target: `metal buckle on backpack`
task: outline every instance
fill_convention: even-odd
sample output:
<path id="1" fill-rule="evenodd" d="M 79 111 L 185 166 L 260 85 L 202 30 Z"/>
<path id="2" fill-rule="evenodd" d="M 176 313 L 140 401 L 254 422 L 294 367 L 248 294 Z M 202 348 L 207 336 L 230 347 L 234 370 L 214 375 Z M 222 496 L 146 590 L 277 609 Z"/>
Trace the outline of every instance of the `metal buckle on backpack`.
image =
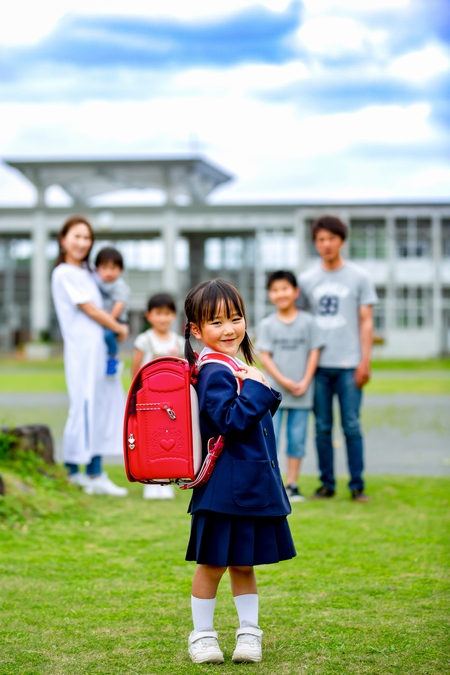
<path id="1" fill-rule="evenodd" d="M 164 405 L 163 407 L 164 409 L 172 420 L 176 419 L 176 414 L 173 409 L 168 406 Z"/>
<path id="2" fill-rule="evenodd" d="M 130 450 L 133 450 L 135 447 L 135 439 L 132 433 L 131 433 L 128 439 L 128 445 Z"/>

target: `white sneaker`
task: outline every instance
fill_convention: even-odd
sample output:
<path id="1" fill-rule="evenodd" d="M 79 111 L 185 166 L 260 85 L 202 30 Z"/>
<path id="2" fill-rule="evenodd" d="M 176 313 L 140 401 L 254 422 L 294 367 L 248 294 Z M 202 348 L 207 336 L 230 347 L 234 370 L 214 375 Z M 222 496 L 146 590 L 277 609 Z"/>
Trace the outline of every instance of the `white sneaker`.
<path id="1" fill-rule="evenodd" d="M 206 631 L 192 631 L 189 637 L 189 649 L 188 649 L 191 660 L 195 663 L 223 663 L 224 659 L 223 654 L 218 644 L 217 633 L 215 630 L 208 630 Z"/>
<path id="2" fill-rule="evenodd" d="M 170 485 L 147 484 L 144 485 L 143 496 L 144 499 L 153 500 L 157 500 L 174 499 L 175 496 L 173 487 Z"/>
<path id="3" fill-rule="evenodd" d="M 236 630 L 236 647 L 233 653 L 232 658 L 233 662 L 241 663 L 244 662 L 260 662 L 262 658 L 262 637 L 263 631 L 257 627 L 247 626 Z"/>
<path id="4" fill-rule="evenodd" d="M 94 478 L 87 478 L 87 483 L 82 486 L 85 493 L 90 494 L 118 496 L 126 496 L 128 492 L 127 488 L 120 487 L 113 483 L 108 477 L 108 476 L 105 472 Z"/>
<path id="5" fill-rule="evenodd" d="M 160 492 L 159 499 L 164 500 L 170 500 L 175 498 L 175 494 L 174 489 L 172 485 L 168 484 L 169 485 L 160 485 Z"/>
<path id="6" fill-rule="evenodd" d="M 89 480 L 90 480 L 86 474 L 81 472 L 76 472 L 78 473 L 69 474 L 68 479 L 72 484 L 77 486 L 84 487 L 86 486 Z"/>

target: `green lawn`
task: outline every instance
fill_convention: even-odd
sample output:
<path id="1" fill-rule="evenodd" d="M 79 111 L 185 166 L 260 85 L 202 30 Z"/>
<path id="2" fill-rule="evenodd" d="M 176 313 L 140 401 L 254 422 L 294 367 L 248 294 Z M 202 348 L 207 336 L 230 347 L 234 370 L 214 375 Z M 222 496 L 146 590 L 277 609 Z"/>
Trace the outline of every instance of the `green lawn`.
<path id="1" fill-rule="evenodd" d="M 186 511 L 189 495 L 178 490 L 174 502 L 143 502 L 141 485 L 131 485 L 128 499 L 89 497 L 71 489 L 65 493 L 58 482 L 52 487 L 41 477 L 41 488 L 29 484 L 29 492 L 2 499 L 9 520 L 0 528 L 1 548 L 0 638 L 2 675 L 149 675 L 210 672 L 233 673 L 242 669 L 263 674 L 340 675 L 443 675 L 450 672 L 450 653 L 448 647 L 449 591 L 448 537 L 450 481 L 445 479 L 386 477 L 370 477 L 368 488 L 374 500 L 368 505 L 351 503 L 342 482 L 336 500 L 295 504 L 290 521 L 299 556 L 292 561 L 256 569 L 260 593 L 260 623 L 264 630 L 262 664 L 241 666 L 231 664 L 236 616 L 226 577 L 220 587 L 216 612 L 216 626 L 226 658 L 224 666 L 193 666 L 187 655 L 187 637 L 191 629 L 189 602 L 194 565 L 183 561 L 190 523 Z M 127 484 L 121 467 L 110 467 L 110 475 L 121 484 Z M 315 479 L 306 477 L 302 485 L 307 493 L 315 488 Z M 10 508 L 20 499 L 21 509 Z"/>
<path id="2" fill-rule="evenodd" d="M 450 359 L 435 359 L 420 361 L 374 361 L 372 379 L 365 389 L 368 393 L 383 394 L 409 393 L 414 394 L 433 394 L 450 395 Z M 62 359 L 55 359 L 45 362 L 28 362 L 10 359 L 0 359 L 0 393 L 16 393 L 27 392 L 32 393 L 65 392 L 66 388 L 63 369 Z M 130 360 L 126 357 L 123 379 L 125 389 L 129 387 L 131 380 L 129 373 L 130 369 Z"/>
<path id="3" fill-rule="evenodd" d="M 441 371 L 450 370 L 450 358 L 436 358 L 434 359 L 408 360 L 394 359 L 387 360 L 379 359 L 374 359 L 372 362 L 372 370 L 377 371 L 401 370 L 406 371 Z"/>

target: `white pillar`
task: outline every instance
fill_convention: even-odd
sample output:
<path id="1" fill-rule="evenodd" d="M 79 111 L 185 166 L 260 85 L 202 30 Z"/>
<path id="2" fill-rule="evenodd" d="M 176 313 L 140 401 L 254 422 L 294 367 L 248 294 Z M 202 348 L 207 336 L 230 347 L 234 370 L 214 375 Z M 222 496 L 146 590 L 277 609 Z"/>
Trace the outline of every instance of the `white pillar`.
<path id="1" fill-rule="evenodd" d="M 433 210 L 431 221 L 432 255 L 434 271 L 433 286 L 432 290 L 433 296 L 433 329 L 437 339 L 436 347 L 439 355 L 444 353 L 446 346 L 444 341 L 442 299 L 442 287 L 441 276 L 442 254 L 441 244 L 442 240 L 441 221 L 439 213 Z"/>
<path id="2" fill-rule="evenodd" d="M 397 254 L 396 256 L 395 231 L 395 219 L 393 215 L 388 213 L 386 217 L 387 263 L 386 297 L 385 304 L 385 331 L 386 341 L 388 342 L 390 332 L 396 328 L 395 305 L 396 280 L 395 269 Z"/>
<path id="3" fill-rule="evenodd" d="M 298 262 L 297 271 L 297 276 L 306 270 L 309 257 L 309 247 L 310 231 L 307 232 L 304 213 L 300 210 L 295 213 L 294 232 L 298 254 L 297 257 Z"/>
<path id="4" fill-rule="evenodd" d="M 33 339 L 37 339 L 42 331 L 48 331 L 50 320 L 50 299 L 49 276 L 48 262 L 46 254 L 46 248 L 48 236 L 45 214 L 41 211 L 37 211 L 33 218 L 31 239 L 33 243 L 30 274 L 31 289 L 30 296 L 31 300 L 30 313 L 30 320 L 31 334 Z"/>
<path id="5" fill-rule="evenodd" d="M 176 265 L 176 247 L 178 236 L 178 231 L 177 218 L 174 211 L 168 210 L 165 215 L 162 236 L 164 244 L 164 267 L 162 273 L 162 286 L 164 290 L 175 295 L 179 293 L 178 271 Z"/>
<path id="6" fill-rule="evenodd" d="M 264 230 L 258 228 L 255 232 L 255 247 L 254 270 L 254 280 L 255 285 L 254 294 L 254 308 L 255 330 L 256 330 L 260 322 L 264 318 L 265 312 L 265 301 L 266 297 L 265 278 L 265 269 L 263 266 L 263 258 L 262 249 L 265 232 Z"/>

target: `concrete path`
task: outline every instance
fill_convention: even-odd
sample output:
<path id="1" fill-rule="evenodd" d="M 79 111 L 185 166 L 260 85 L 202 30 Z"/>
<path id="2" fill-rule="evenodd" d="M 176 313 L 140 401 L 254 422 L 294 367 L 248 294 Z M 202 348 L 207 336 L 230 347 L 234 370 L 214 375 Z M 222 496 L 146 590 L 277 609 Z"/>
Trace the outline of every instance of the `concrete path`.
<path id="1" fill-rule="evenodd" d="M 366 395 L 364 399 L 363 420 L 365 444 L 366 474 L 393 474 L 435 476 L 450 476 L 450 397 L 444 396 L 401 395 Z M 66 394 L 43 393 L 39 394 L 15 394 L 0 394 L 0 424 L 9 419 L 23 419 L 23 423 L 35 423 L 43 421 L 51 426 L 54 435 L 57 460 L 61 459 L 62 431 L 67 410 L 68 400 Z M 313 418 L 311 414 L 306 456 L 302 472 L 311 475 L 317 474 Z M 336 474 L 347 475 L 345 445 L 338 425 L 335 435 Z M 285 457 L 283 443 L 280 449 L 280 461 L 283 471 L 285 467 Z M 107 463 L 119 463 L 122 458 L 107 458 Z M 339 420 L 338 411 L 335 418 Z"/>

